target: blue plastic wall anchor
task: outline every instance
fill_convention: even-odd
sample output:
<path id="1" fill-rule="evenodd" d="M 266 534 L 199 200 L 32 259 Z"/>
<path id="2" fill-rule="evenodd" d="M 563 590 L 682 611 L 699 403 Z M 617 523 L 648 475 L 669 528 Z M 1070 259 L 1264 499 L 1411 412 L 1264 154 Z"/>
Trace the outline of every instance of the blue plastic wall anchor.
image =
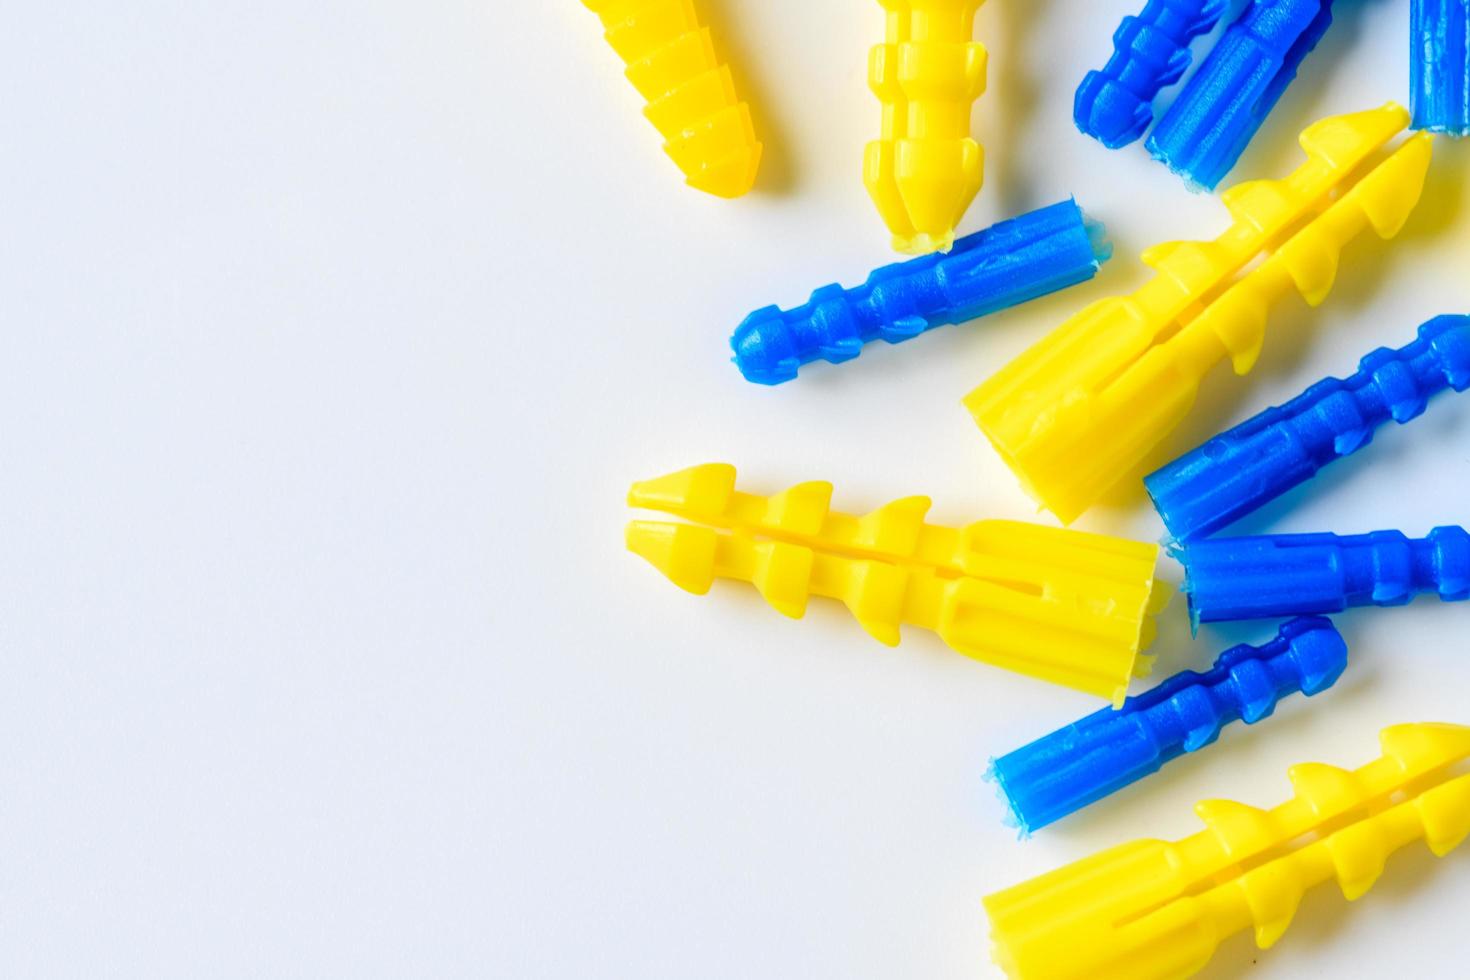
<path id="1" fill-rule="evenodd" d="M 1414 128 L 1459 137 L 1470 135 L 1470 3 L 1465 0 L 1411 0 L 1411 124 Z"/>
<path id="2" fill-rule="evenodd" d="M 1376 429 L 1391 419 L 1403 424 L 1422 414 L 1431 396 L 1447 388 L 1460 392 L 1470 386 L 1470 316 L 1439 316 L 1420 327 L 1417 340 L 1399 350 L 1379 349 L 1364 357 L 1357 373 L 1345 379 L 1325 378 L 1285 405 L 1267 410 L 1212 439 L 1145 478 L 1145 486 L 1174 541 L 1189 542 L 1215 533 L 1312 477 L 1323 467 L 1368 445 Z"/>
<path id="3" fill-rule="evenodd" d="M 1332 0 L 1254 0 L 1238 19 L 1230 26 L 1158 124 L 1147 143 L 1148 151 L 1194 187 L 1212 190 L 1231 169 L 1297 72 L 1300 63 L 1316 46 L 1332 22 Z"/>
<path id="4" fill-rule="evenodd" d="M 1099 140 L 1110 149 L 1117 149 L 1138 140 L 1153 121 L 1152 103 L 1162 89 L 1176 83 L 1191 62 L 1190 44 L 1194 39 L 1211 31 L 1229 6 L 1230 0 L 1149 0 L 1139 15 L 1125 17 L 1114 35 L 1114 52 L 1104 69 L 1087 73 L 1074 98 L 1074 121 L 1080 131 Z"/>
<path id="5" fill-rule="evenodd" d="M 857 357 L 866 343 L 880 339 L 896 344 L 939 326 L 964 322 L 1090 279 L 1112 254 L 1101 225 L 1088 220 L 1075 201 L 1070 199 L 1003 222 L 959 240 L 948 254 L 931 254 L 876 269 L 862 286 L 847 290 L 834 283 L 814 291 L 809 302 L 788 312 L 771 305 L 746 317 L 731 339 L 735 362 L 747 380 L 771 386 L 796 378 L 799 366 L 821 358 L 835 364 Z"/>
<path id="6" fill-rule="evenodd" d="M 1186 589 L 1193 624 L 1335 612 L 1354 607 L 1403 605 L 1422 593 L 1436 593 L 1444 601 L 1470 600 L 1470 535 L 1459 525 L 1435 528 L 1425 539 L 1411 539 L 1398 531 L 1379 531 L 1363 535 L 1299 534 L 1217 538 L 1196 543 L 1175 551 L 1186 570 Z"/>
<path id="7" fill-rule="evenodd" d="M 1271 715 L 1279 701 L 1298 691 L 1311 696 L 1332 687 L 1347 666 L 1348 652 L 1344 640 L 1329 620 L 1311 616 L 1284 623 L 1277 637 L 1262 646 L 1240 645 L 1223 652 L 1209 673 L 1181 672 L 1145 694 L 1128 699 L 1120 709 L 1104 709 L 994 761 L 991 770 L 1022 834 L 1030 834 L 1155 772 L 1172 760 L 1214 744 L 1225 726 L 1239 719 L 1251 725 Z"/>

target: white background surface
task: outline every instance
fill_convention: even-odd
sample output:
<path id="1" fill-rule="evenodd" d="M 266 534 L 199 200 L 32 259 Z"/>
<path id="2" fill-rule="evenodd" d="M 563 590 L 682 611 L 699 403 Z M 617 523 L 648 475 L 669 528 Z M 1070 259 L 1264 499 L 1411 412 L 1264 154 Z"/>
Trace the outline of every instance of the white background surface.
<path id="1" fill-rule="evenodd" d="M 992 977 L 980 897 L 1129 837 L 1192 833 L 1194 801 L 1218 794 L 1269 807 L 1285 799 L 1291 762 L 1366 763 L 1384 724 L 1470 718 L 1466 608 L 1433 603 L 1341 616 L 1355 662 L 1340 685 L 1023 844 L 980 777 L 988 759 L 1095 708 L 1092 699 L 968 661 L 917 630 L 895 651 L 878 646 L 833 602 L 790 623 L 739 584 L 689 597 L 621 548 L 627 483 L 704 461 L 732 461 L 755 493 L 827 478 L 847 511 L 927 492 L 944 523 L 1035 513 L 958 403 L 987 373 L 1088 301 L 1137 286 L 1146 245 L 1219 233 L 1228 219 L 1216 200 L 1192 195 L 1137 147 L 1111 154 L 1072 130 L 1071 93 L 1133 2 L 991 0 L 977 22 L 993 61 L 976 128 L 988 151 L 987 184 L 965 230 L 1073 194 L 1110 228 L 1119 252 L 1094 283 L 979 323 L 941 331 L 770 391 L 745 384 L 727 360 L 726 337 L 745 312 L 836 279 L 853 284 L 892 254 L 860 181 L 860 151 L 879 124 L 864 78 L 866 51 L 883 30 L 876 2 L 706 0 L 769 147 L 758 193 L 732 204 L 682 188 L 591 14 L 571 2 L 10 3 L 0 33 L 0 323 L 0 596 L 0 977 Z M 1441 143 L 1425 203 L 1394 246 L 1358 241 L 1322 311 L 1291 300 L 1276 313 L 1262 364 L 1246 381 L 1215 376 L 1175 452 L 1385 345 L 1403 345 L 1431 314 L 1466 309 L 1468 147 Z M 1358 907 L 1318 889 L 1275 951 L 1229 941 L 1207 977 L 1462 977 L 1470 863 L 1413 848 Z M 1470 518 L 1470 398 L 1449 398 L 1241 529 L 1418 531 Z M 1407 0 L 1353 0 L 1234 174 L 1280 177 L 1298 163 L 1294 134 L 1318 116 L 1407 98 Z M 1206 664 L 1229 642 L 1268 637 L 1275 624 L 1188 633 L 1177 601 L 1158 645 L 1165 671 Z M 1078 525 L 1154 539 L 1162 529 L 1138 493 L 1125 494 Z"/>

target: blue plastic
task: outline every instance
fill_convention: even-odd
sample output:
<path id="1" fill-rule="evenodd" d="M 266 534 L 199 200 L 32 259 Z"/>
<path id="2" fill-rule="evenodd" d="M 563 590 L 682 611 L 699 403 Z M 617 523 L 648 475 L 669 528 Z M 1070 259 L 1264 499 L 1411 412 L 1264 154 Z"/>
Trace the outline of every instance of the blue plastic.
<path id="1" fill-rule="evenodd" d="M 1413 128 L 1460 137 L 1470 135 L 1470 0 L 1411 0 L 1411 113 Z"/>
<path id="2" fill-rule="evenodd" d="M 1379 531 L 1363 535 L 1299 534 L 1220 538 L 1194 543 L 1176 553 L 1186 570 L 1186 590 L 1193 623 L 1228 621 L 1338 612 L 1352 607 L 1402 605 L 1421 594 L 1434 593 L 1447 602 L 1470 599 L 1470 535 L 1459 525 L 1435 528 L 1425 539 L 1411 539 L 1398 531 Z"/>
<path id="3" fill-rule="evenodd" d="M 1283 406 L 1268 409 L 1145 477 L 1144 484 L 1174 541 L 1190 542 L 1216 532 L 1311 478 L 1323 467 L 1368 445 L 1376 429 L 1391 419 L 1402 425 L 1422 414 L 1431 396 L 1447 388 L 1460 392 L 1470 386 L 1470 316 L 1439 316 L 1420 327 L 1417 340 L 1399 350 L 1379 349 L 1364 357 L 1357 373 L 1346 379 L 1326 378 Z"/>
<path id="4" fill-rule="evenodd" d="M 865 344 L 878 339 L 897 344 L 939 326 L 964 322 L 1090 279 L 1111 254 L 1101 225 L 1088 220 L 1074 200 L 1070 199 L 1003 222 L 959 240 L 948 254 L 930 254 L 874 270 L 864 285 L 850 290 L 834 284 L 816 290 L 807 304 L 784 312 L 774 305 L 757 311 L 745 319 L 731 339 L 735 362 L 747 380 L 771 386 L 796 378 L 799 366 L 821 358 L 835 364 L 857 357 Z"/>
<path id="5" fill-rule="evenodd" d="M 1229 6 L 1229 0 L 1149 0 L 1139 15 L 1125 17 L 1113 37 L 1115 51 L 1103 69 L 1087 73 L 1074 98 L 1074 120 L 1079 130 L 1114 150 L 1138 140 L 1153 122 L 1152 103 L 1163 88 L 1176 84 L 1191 61 L 1190 44 L 1194 39 L 1210 32 Z"/>
<path id="6" fill-rule="evenodd" d="M 1213 189 L 1229 172 L 1297 72 L 1302 61 L 1315 48 L 1332 21 L 1332 0 L 1250 0 L 1159 122 L 1147 145 L 1151 154 L 1196 187 Z M 1228 0 L 1151 0 L 1137 17 L 1126 17 L 1114 36 L 1115 51 L 1104 69 L 1088 73 L 1074 98 L 1074 120 L 1080 130 L 1114 149 L 1133 143 L 1147 131 L 1153 120 L 1152 104 L 1161 90 L 1178 82 L 1191 61 L 1190 42 L 1211 31 L 1230 5 Z"/>
<path id="7" fill-rule="evenodd" d="M 1333 686 L 1347 666 L 1348 652 L 1344 640 L 1329 620 L 1313 616 L 1284 623 L 1277 637 L 1262 646 L 1240 645 L 1223 652 L 1209 673 L 1182 672 L 1142 695 L 1128 699 L 1120 710 L 1104 709 L 994 761 L 991 771 L 1010 807 L 1013 820 L 1027 835 L 1156 772 L 1172 760 L 1214 744 L 1225 726 L 1239 719 L 1251 725 L 1271 715 L 1279 701 L 1299 691 L 1311 697 Z"/>
<path id="8" fill-rule="evenodd" d="M 1146 144 L 1150 153 L 1193 186 L 1212 190 L 1232 168 L 1296 74 L 1301 62 L 1316 46 L 1332 22 L 1332 0 L 1254 0 L 1229 28 L 1159 122 Z"/>

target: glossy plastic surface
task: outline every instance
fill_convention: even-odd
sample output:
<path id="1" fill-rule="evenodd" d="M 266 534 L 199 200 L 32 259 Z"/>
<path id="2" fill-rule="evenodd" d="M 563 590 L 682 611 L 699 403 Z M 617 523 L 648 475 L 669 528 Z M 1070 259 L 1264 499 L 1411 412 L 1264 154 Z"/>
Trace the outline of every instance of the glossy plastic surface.
<path id="1" fill-rule="evenodd" d="M 1470 728 L 1439 723 L 1391 727 L 1382 733 L 1382 757 L 1353 772 L 1322 764 L 1297 765 L 1290 772 L 1295 798 L 1269 812 L 1225 799 L 1202 802 L 1196 810 L 1207 829 L 1178 842 L 1143 840 L 1118 847 L 987 898 L 995 958 L 1013 980 L 1176 980 L 1195 974 L 1207 964 L 1224 938 L 1251 929 L 1260 948 L 1273 946 L 1287 930 L 1304 895 L 1311 887 L 1335 880 L 1348 900 L 1360 898 L 1376 883 L 1392 853 L 1420 839 L 1439 857 L 1450 853 L 1470 834 L 1470 775 L 1457 775 L 1470 755 Z"/>
<path id="2" fill-rule="evenodd" d="M 863 285 L 847 290 L 835 284 L 816 289 L 808 303 L 785 312 L 771 305 L 746 317 L 731 339 L 735 362 L 748 381 L 772 385 L 795 379 L 800 365 L 819 359 L 836 364 L 857 357 L 865 344 L 880 339 L 894 345 L 936 327 L 965 322 L 1090 279 L 1111 253 L 1100 225 L 1089 223 L 1075 201 L 1067 200 L 997 224 L 959 240 L 948 254 L 929 254 L 874 270 Z"/>
<path id="3" fill-rule="evenodd" d="M 1138 652 L 1153 640 L 1155 615 L 1169 599 L 1155 581 L 1156 545 L 1008 521 L 981 521 L 958 529 L 924 523 L 930 499 L 906 497 L 861 517 L 832 511 L 830 483 L 806 482 L 769 498 L 736 491 L 733 466 L 709 463 L 632 486 L 629 505 L 662 512 L 698 523 L 630 522 L 626 544 L 686 591 L 704 595 L 717 577 L 751 582 L 780 613 L 800 619 L 812 595 L 842 600 L 868 633 L 886 645 L 897 645 L 902 623 L 936 631 L 954 649 L 976 659 L 1122 702 L 1130 678 L 1150 665 Z"/>
<path id="4" fill-rule="evenodd" d="M 1215 538 L 1190 544 L 1176 553 L 1186 570 L 1186 586 L 1193 623 L 1216 622 L 1342 611 L 1350 607 L 1403 605 L 1422 593 L 1436 594 L 1444 601 L 1470 600 L 1470 535 L 1460 526 L 1443 526 L 1421 539 L 1411 539 L 1399 531 L 1378 531 L 1363 535 L 1297 534 Z"/>
<path id="5" fill-rule="evenodd" d="M 1470 0 L 1411 0 L 1411 106 L 1414 128 L 1459 137 L 1470 135 Z"/>
<path id="6" fill-rule="evenodd" d="M 1260 646 L 1240 645 L 1223 652 L 1209 673 L 1181 672 L 1144 694 L 1128 698 L 1120 710 L 1104 709 L 993 761 L 992 772 L 1021 832 L 1030 834 L 1153 773 L 1175 759 L 1214 744 L 1225 726 L 1240 719 L 1251 725 L 1272 715 L 1279 701 L 1299 691 L 1311 697 L 1333 686 L 1349 662 L 1347 646 L 1331 622 L 1319 617 L 1296 619 L 1283 625 L 1276 638 Z"/>
<path id="7" fill-rule="evenodd" d="M 1229 6 L 1231 0 L 1149 0 L 1139 15 L 1125 17 L 1114 35 L 1114 52 L 1103 69 L 1089 72 L 1074 96 L 1074 120 L 1080 131 L 1095 138 L 1111 149 L 1123 147 L 1141 138 L 1153 121 L 1152 103 L 1161 90 L 1176 83 L 1191 62 L 1190 43 L 1196 38 L 1210 32 Z"/>
<path id="8" fill-rule="evenodd" d="M 895 250 L 916 255 L 948 250 L 954 241 L 955 229 L 983 184 L 983 150 L 971 136 L 971 108 L 986 86 L 987 49 L 972 40 L 974 16 L 984 0 L 880 0 L 886 11 L 886 41 L 870 52 L 869 85 L 883 105 L 882 138 L 867 145 L 864 163 L 864 182 L 891 234 Z"/>
<path id="9" fill-rule="evenodd" d="M 1301 134 L 1308 160 L 1286 179 L 1241 183 L 1221 196 L 1235 223 L 1214 241 L 1172 243 L 1153 248 L 1142 257 L 1158 274 L 1128 297 L 1106 299 L 1089 306 L 980 385 L 964 401 L 976 421 L 1031 494 L 1066 523 L 1072 521 L 1125 476 L 1137 471 L 1192 407 L 1201 381 L 1220 361 L 1229 359 L 1238 375 L 1251 370 L 1263 345 L 1268 311 L 1280 298 L 1297 291 L 1313 306 L 1320 304 L 1333 287 L 1341 249 L 1367 229 L 1386 239 L 1398 233 L 1419 200 L 1430 159 L 1432 136 L 1415 134 L 1375 166 L 1360 173 L 1408 123 L 1407 111 L 1392 102 L 1379 109 L 1321 120 Z"/>
<path id="10" fill-rule="evenodd" d="M 1391 420 L 1404 424 L 1423 413 L 1431 396 L 1447 389 L 1462 391 L 1470 386 L 1470 316 L 1444 315 L 1421 325 L 1415 341 L 1397 350 L 1381 348 L 1363 357 L 1358 372 L 1344 379 L 1326 378 L 1280 407 L 1274 407 L 1217 436 L 1146 477 L 1145 486 L 1174 540 L 1188 542 L 1213 534 L 1313 477 L 1321 468 L 1368 445 L 1376 429 Z"/>
<path id="11" fill-rule="evenodd" d="M 688 185 L 720 197 L 733 198 L 747 193 L 754 184 L 762 149 L 755 134 L 748 105 L 738 97 L 729 68 L 717 59 L 708 27 L 702 27 L 694 0 L 582 0 L 602 20 L 606 39 L 626 65 L 626 76 L 648 103 L 644 113 L 664 137 L 664 150 L 686 176 Z"/>
<path id="12" fill-rule="evenodd" d="M 1157 125 L 1146 144 L 1150 153 L 1193 186 L 1212 190 L 1230 171 L 1296 74 L 1301 62 L 1314 49 L 1332 22 L 1332 0 L 1254 0 L 1227 30 Z"/>

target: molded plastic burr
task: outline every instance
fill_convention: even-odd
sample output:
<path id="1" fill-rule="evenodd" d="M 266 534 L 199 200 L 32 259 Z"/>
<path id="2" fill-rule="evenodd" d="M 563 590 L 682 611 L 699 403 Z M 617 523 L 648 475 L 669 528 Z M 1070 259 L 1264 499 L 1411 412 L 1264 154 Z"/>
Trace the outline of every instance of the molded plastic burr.
<path id="1" fill-rule="evenodd" d="M 751 582 L 780 613 L 800 619 L 812 595 L 842 600 L 869 634 L 888 646 L 898 644 L 902 623 L 936 631 L 953 649 L 979 660 L 1122 702 L 1130 678 L 1152 662 L 1138 654 L 1154 637 L 1153 617 L 1169 599 L 1155 581 L 1156 545 L 1007 521 L 981 521 L 958 529 L 925 523 L 929 498 L 907 497 L 860 517 L 831 510 L 829 482 L 802 483 L 770 498 L 735 491 L 735 467 L 710 463 L 632 486 L 628 503 L 700 523 L 630 522 L 626 544 L 686 591 L 705 594 L 717 577 Z"/>
<path id="2" fill-rule="evenodd" d="M 1414 128 L 1460 137 L 1470 135 L 1470 0 L 1411 0 L 1411 106 Z"/>
<path id="3" fill-rule="evenodd" d="M 972 40 L 974 16 L 984 0 L 878 0 L 886 10 L 886 43 L 873 47 L 869 65 L 870 88 L 883 104 L 882 138 L 866 147 L 864 181 L 892 236 L 893 248 L 907 255 L 949 250 L 956 228 L 983 183 L 983 150 L 971 136 L 971 108 L 986 86 L 987 49 Z"/>
<path id="4" fill-rule="evenodd" d="M 1125 17 L 1113 37 L 1115 52 L 1102 70 L 1089 71 L 1074 98 L 1074 120 L 1080 131 L 1099 140 L 1110 149 L 1121 148 L 1141 138 L 1153 121 L 1152 103 L 1162 89 L 1177 83 L 1191 61 L 1190 44 L 1194 39 L 1210 32 L 1229 6 L 1231 0 L 1149 0 L 1139 15 Z"/>
<path id="5" fill-rule="evenodd" d="M 1381 348 L 1363 357 L 1358 372 L 1345 379 L 1325 378 L 1284 405 L 1268 409 L 1212 439 L 1146 477 L 1145 486 L 1174 540 L 1189 543 L 1222 529 L 1313 477 L 1321 468 L 1368 445 L 1376 429 L 1391 420 L 1404 424 L 1423 413 L 1431 396 L 1446 389 L 1463 392 L 1470 384 L 1470 316 L 1444 315 L 1421 325 L 1417 340 L 1397 350 Z"/>
<path id="6" fill-rule="evenodd" d="M 1404 605 L 1420 594 L 1433 593 L 1445 601 L 1470 600 L 1470 535 L 1459 525 L 1435 528 L 1425 539 L 1410 539 L 1399 531 L 1379 531 L 1361 535 L 1301 534 L 1215 538 L 1190 544 L 1176 552 L 1186 571 L 1186 588 L 1193 623 L 1272 618 L 1288 615 L 1337 612 L 1351 607 Z"/>
<path id="7" fill-rule="evenodd" d="M 644 113 L 665 138 L 664 150 L 686 176 L 688 185 L 720 197 L 740 197 L 753 186 L 763 146 L 756 139 L 748 105 L 738 98 L 729 68 L 717 59 L 708 28 L 702 26 L 693 0 L 582 0 L 603 21 L 606 39 L 626 65 L 626 76 L 648 103 Z"/>
<path id="8" fill-rule="evenodd" d="M 785 312 L 772 305 L 749 315 L 730 340 L 739 370 L 751 382 L 772 385 L 795 379 L 800 365 L 819 359 L 836 364 L 857 357 L 865 344 L 880 339 L 894 345 L 942 325 L 962 323 L 1090 279 L 1111 253 L 1100 225 L 1088 221 L 1074 200 L 1067 200 L 997 224 L 957 241 L 950 253 L 926 255 L 879 268 L 859 287 L 847 290 L 835 284 L 816 289 L 808 303 Z"/>
<path id="9" fill-rule="evenodd" d="M 1014 980 L 1179 980 L 1202 970 L 1224 938 L 1252 929 L 1258 947 L 1269 948 L 1284 935 L 1308 889 L 1335 879 L 1347 900 L 1359 899 L 1374 886 L 1393 852 L 1422 839 L 1436 856 L 1448 855 L 1470 835 L 1470 775 L 1458 775 L 1470 753 L 1470 728 L 1438 723 L 1386 728 L 1381 737 L 1383 756 L 1354 772 L 1320 764 L 1301 764 L 1289 771 L 1296 797 L 1270 811 L 1227 800 L 1204 801 L 1195 809 L 1207 829 L 1178 842 L 1143 840 L 1120 846 L 990 897 L 984 903 L 991 919 L 994 958 Z"/>
<path id="10" fill-rule="evenodd" d="M 1286 179 L 1239 184 L 1221 196 L 1235 223 L 1213 242 L 1186 242 L 1157 246 L 1143 256 L 1158 274 L 1131 295 L 1093 303 L 972 392 L 964 401 L 983 431 L 1034 497 L 1068 523 L 1124 477 L 1137 470 L 1192 408 L 1200 382 L 1220 361 L 1229 359 L 1238 375 L 1249 372 L 1260 354 L 1270 306 L 1294 291 L 1314 306 L 1331 291 L 1343 247 L 1368 228 L 1384 238 L 1395 236 L 1418 202 L 1431 156 L 1432 136 L 1416 133 L 1375 166 L 1365 166 L 1407 125 L 1409 113 L 1391 102 L 1380 109 L 1322 120 L 1301 134 L 1308 160 Z"/>
<path id="11" fill-rule="evenodd" d="M 1277 637 L 1260 647 L 1243 644 L 1223 652 L 1209 673 L 1182 672 L 1142 695 L 1128 698 L 1120 710 L 1104 709 L 994 761 L 992 771 L 1022 833 L 1029 834 L 1150 775 L 1184 754 L 1196 752 L 1214 743 L 1225 726 L 1240 719 L 1251 725 L 1272 715 L 1279 701 L 1299 691 L 1311 697 L 1333 686 L 1348 664 L 1348 650 L 1341 636 L 1327 618 L 1298 618 L 1283 625 Z"/>
<path id="12" fill-rule="evenodd" d="M 1228 29 L 1158 123 L 1147 144 L 1149 152 L 1192 185 L 1212 190 L 1234 165 L 1332 21 L 1332 0 L 1255 0 Z"/>

